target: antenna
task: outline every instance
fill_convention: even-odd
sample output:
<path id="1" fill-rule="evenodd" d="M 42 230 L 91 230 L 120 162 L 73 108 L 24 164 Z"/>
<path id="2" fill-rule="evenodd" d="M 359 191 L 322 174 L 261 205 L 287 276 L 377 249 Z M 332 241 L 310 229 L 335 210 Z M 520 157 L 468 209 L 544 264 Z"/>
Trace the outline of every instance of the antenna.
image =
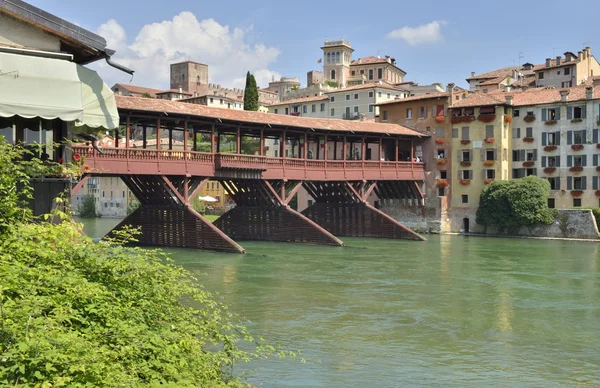
<path id="1" fill-rule="evenodd" d="M 522 65 L 522 59 L 524 59 L 524 52 L 519 52 L 518 59 L 518 65 Z"/>
<path id="2" fill-rule="evenodd" d="M 591 42 L 589 41 L 585 41 L 587 42 L 583 42 L 583 46 L 584 48 L 589 46 Z"/>

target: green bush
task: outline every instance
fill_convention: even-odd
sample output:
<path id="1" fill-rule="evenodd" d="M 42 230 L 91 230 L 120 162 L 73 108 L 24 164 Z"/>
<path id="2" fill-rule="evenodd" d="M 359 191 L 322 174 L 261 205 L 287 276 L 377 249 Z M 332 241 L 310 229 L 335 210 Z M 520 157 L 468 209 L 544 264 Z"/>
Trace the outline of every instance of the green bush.
<path id="1" fill-rule="evenodd" d="M 86 194 L 83 198 L 77 209 L 80 217 L 85 218 L 96 218 L 98 215 L 96 209 L 95 197 L 90 194 Z"/>

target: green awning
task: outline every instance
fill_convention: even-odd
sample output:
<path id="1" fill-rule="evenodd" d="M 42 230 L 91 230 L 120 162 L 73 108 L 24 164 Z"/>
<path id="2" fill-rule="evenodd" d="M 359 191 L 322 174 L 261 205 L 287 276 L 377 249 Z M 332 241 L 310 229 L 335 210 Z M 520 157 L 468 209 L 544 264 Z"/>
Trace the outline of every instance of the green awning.
<path id="1" fill-rule="evenodd" d="M 0 52 L 0 117 L 11 117 L 16 115 L 27 118 L 59 119 L 92 128 L 114 129 L 118 126 L 119 117 L 113 92 L 102 80 L 96 72 L 67 60 L 24 55 Z"/>

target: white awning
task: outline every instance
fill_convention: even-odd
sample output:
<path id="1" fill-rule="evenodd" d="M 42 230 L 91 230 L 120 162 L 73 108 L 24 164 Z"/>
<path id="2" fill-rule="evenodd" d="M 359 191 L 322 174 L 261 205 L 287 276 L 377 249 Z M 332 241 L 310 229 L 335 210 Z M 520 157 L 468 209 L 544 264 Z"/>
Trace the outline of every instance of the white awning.
<path id="1" fill-rule="evenodd" d="M 0 117 L 11 117 L 16 115 L 26 118 L 40 117 L 46 119 L 58 119 L 93 128 L 102 127 L 106 129 L 115 129 L 120 121 L 113 92 L 102 80 L 96 72 L 66 60 L 0 52 Z"/>

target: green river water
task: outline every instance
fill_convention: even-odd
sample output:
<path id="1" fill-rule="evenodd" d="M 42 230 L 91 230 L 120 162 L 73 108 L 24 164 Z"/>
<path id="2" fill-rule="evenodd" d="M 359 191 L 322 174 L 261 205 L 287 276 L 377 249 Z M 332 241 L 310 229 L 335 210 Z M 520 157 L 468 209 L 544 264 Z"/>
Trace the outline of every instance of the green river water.
<path id="1" fill-rule="evenodd" d="M 177 263 L 192 271 L 207 289 L 218 294 L 237 314 L 246 319 L 251 332 L 291 350 L 300 349 L 309 361 L 267 360 L 245 365 L 243 371 L 250 371 L 249 383 L 264 387 L 318 387 L 485 386 L 577 387 L 600 386 L 600 246 L 596 243 L 488 238 L 433 235 L 425 242 L 343 238 L 347 246 L 342 248 L 273 243 L 241 242 L 247 251 L 246 255 L 216 253 L 179 249 L 167 249 Z M 85 222 L 86 233 L 98 238 L 113 226 L 118 220 L 99 219 Z"/>

